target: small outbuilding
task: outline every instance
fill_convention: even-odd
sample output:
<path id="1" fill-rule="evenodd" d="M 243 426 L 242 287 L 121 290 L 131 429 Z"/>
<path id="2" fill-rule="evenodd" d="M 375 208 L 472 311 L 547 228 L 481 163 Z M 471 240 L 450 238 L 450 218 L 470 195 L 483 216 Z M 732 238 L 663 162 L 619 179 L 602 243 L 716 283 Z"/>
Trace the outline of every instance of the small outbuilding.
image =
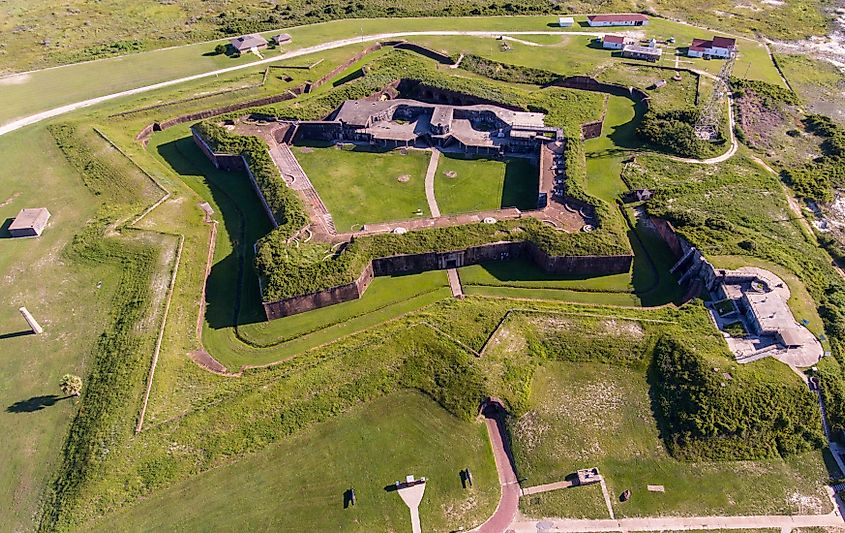
<path id="1" fill-rule="evenodd" d="M 558 26 L 561 27 L 572 27 L 574 24 L 574 18 L 572 17 L 559 17 L 558 22 Z"/>
<path id="2" fill-rule="evenodd" d="M 655 62 L 661 59 L 662 55 L 662 49 L 658 48 L 647 47 L 636 45 L 625 45 L 622 51 L 622 56 L 626 58 L 645 60 Z"/>
<path id="3" fill-rule="evenodd" d="M 591 15 L 587 17 L 589 26 L 593 27 L 612 26 L 642 26 L 648 24 L 648 16 L 636 13 L 624 13 L 622 14 L 605 14 Z"/>
<path id="4" fill-rule="evenodd" d="M 12 237 L 35 237 L 40 236 L 46 226 L 51 215 L 46 208 L 25 208 L 19 212 L 9 227 L 8 230 Z"/>
<path id="5" fill-rule="evenodd" d="M 715 36 L 712 40 L 694 39 L 687 50 L 687 56 L 692 57 L 717 58 L 729 58 L 736 54 L 736 40 L 733 38 Z"/>
<path id="6" fill-rule="evenodd" d="M 230 41 L 231 46 L 239 53 L 247 52 L 254 48 L 255 49 L 266 49 L 268 45 L 268 41 L 258 34 L 250 34 L 235 38 Z"/>
<path id="7" fill-rule="evenodd" d="M 626 44 L 624 36 L 614 35 L 605 35 L 602 39 L 602 47 L 605 49 L 609 49 L 622 50 Z"/>
<path id="8" fill-rule="evenodd" d="M 292 42 L 292 36 L 286 33 L 282 33 L 272 37 L 271 40 L 275 45 L 280 45 L 287 44 Z"/>

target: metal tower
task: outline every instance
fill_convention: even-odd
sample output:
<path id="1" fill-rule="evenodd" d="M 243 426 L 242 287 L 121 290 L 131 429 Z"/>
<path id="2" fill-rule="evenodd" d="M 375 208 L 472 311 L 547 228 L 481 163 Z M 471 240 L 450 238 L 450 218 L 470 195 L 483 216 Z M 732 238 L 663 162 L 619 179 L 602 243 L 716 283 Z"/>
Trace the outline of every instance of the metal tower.
<path id="1" fill-rule="evenodd" d="M 735 55 L 731 55 L 724 63 L 716 79 L 713 80 L 713 91 L 710 99 L 702 109 L 700 117 L 694 128 L 697 136 L 703 140 L 712 141 L 717 140 L 719 133 L 719 129 L 723 116 L 723 99 L 729 94 L 730 88 L 730 76 L 734 63 Z"/>

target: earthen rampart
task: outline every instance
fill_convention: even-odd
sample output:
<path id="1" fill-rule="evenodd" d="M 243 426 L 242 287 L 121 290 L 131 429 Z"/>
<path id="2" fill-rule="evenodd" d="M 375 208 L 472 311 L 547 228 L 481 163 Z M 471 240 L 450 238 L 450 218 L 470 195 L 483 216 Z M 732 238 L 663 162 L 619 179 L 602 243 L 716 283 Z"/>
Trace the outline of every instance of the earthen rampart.
<path id="1" fill-rule="evenodd" d="M 426 252 L 388 256 L 374 259 L 368 264 L 359 278 L 354 282 L 329 288 L 319 292 L 263 303 L 268 320 L 299 313 L 360 298 L 364 293 L 374 277 L 416 273 L 460 267 L 483 263 L 525 258 L 531 259 L 535 264 L 546 272 L 560 274 L 580 274 L 592 276 L 618 274 L 630 271 L 633 255 L 595 256 L 550 256 L 530 240 L 510 242 L 498 242 L 469 247 L 464 249 L 441 252 Z"/>

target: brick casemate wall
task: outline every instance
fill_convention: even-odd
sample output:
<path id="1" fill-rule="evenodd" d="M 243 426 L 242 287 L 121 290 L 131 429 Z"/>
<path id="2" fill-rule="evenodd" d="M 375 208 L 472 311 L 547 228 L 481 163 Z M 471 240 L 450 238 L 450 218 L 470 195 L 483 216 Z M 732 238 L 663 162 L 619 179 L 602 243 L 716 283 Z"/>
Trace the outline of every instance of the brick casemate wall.
<path id="1" fill-rule="evenodd" d="M 264 303 L 266 317 L 270 320 L 360 298 L 374 277 L 421 272 L 454 268 L 486 262 L 503 261 L 526 257 L 531 259 L 546 272 L 593 275 L 593 276 L 623 273 L 630 271 L 633 255 L 603 256 L 550 256 L 530 241 L 513 242 L 499 242 L 470 247 L 462 250 L 397 255 L 373 259 L 358 279 L 351 283 L 329 288 L 322 291 Z"/>

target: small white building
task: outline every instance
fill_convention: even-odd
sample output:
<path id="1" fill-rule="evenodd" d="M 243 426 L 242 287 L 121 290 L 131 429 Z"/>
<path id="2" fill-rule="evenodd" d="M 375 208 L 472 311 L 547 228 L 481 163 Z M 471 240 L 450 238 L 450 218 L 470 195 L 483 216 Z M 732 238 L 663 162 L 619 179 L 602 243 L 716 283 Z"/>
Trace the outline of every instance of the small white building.
<path id="1" fill-rule="evenodd" d="M 561 27 L 572 27 L 574 24 L 574 18 L 572 17 L 560 17 L 558 20 L 558 26 Z"/>
<path id="2" fill-rule="evenodd" d="M 13 237 L 35 237 L 40 236 L 46 226 L 51 215 L 46 208 L 28 208 L 20 211 L 8 228 L 9 234 Z"/>
<path id="3" fill-rule="evenodd" d="M 280 34 L 276 35 L 271 38 L 271 42 L 276 45 L 280 45 L 287 44 L 292 42 L 292 35 L 285 33 Z"/>
<path id="4" fill-rule="evenodd" d="M 710 40 L 698 39 L 694 39 L 686 52 L 689 57 L 722 58 L 729 58 L 736 54 L 736 40 L 732 38 L 722 37 L 717 36 Z"/>
<path id="5" fill-rule="evenodd" d="M 626 43 L 624 36 L 612 35 L 605 35 L 602 39 L 602 48 L 607 49 L 622 50 Z"/>
<path id="6" fill-rule="evenodd" d="M 648 18 L 645 14 L 629 13 L 627 14 L 609 14 L 591 15 L 587 17 L 589 26 L 594 27 L 617 26 L 642 26 L 648 24 Z"/>

